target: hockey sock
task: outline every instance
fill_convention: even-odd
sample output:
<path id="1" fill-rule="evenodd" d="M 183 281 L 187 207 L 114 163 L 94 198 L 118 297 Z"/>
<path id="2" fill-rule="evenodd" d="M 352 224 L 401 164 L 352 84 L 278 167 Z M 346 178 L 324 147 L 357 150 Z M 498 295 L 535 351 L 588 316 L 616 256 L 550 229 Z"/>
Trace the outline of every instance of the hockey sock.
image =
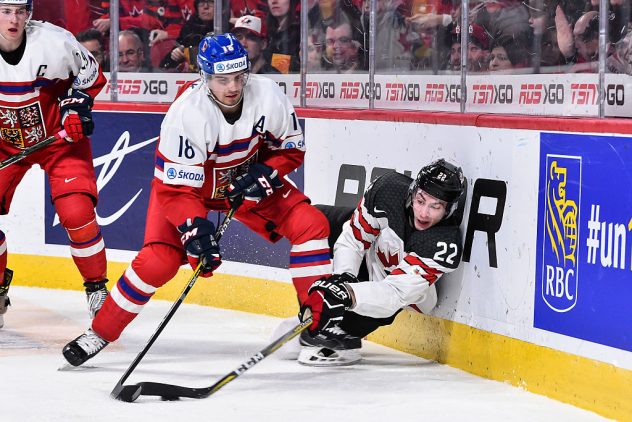
<path id="1" fill-rule="evenodd" d="M 92 200 L 87 194 L 71 194 L 60 197 L 54 202 L 62 224 L 66 230 L 69 237 L 71 254 L 75 263 L 85 282 L 91 282 L 100 281 L 106 278 L 107 265 L 104 241 L 97 223 Z"/>
<path id="2" fill-rule="evenodd" d="M 151 244 L 143 247 L 131 264 L 112 289 L 93 321 L 92 328 L 96 333 L 108 342 L 117 340 L 127 325 L 139 314 L 158 288 L 174 277 L 183 261 L 183 251 L 165 244 Z"/>
<path id="3" fill-rule="evenodd" d="M 307 291 L 314 281 L 330 275 L 332 270 L 327 238 L 326 239 L 311 240 L 301 244 L 293 245 L 290 252 L 290 273 L 301 304 L 306 300 L 308 295 Z"/>

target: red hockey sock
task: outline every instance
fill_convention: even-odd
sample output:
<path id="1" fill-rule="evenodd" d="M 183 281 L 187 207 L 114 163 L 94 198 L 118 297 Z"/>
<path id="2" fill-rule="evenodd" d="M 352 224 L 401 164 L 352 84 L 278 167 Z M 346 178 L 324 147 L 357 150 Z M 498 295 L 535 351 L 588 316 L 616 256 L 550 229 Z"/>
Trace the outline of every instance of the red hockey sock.
<path id="1" fill-rule="evenodd" d="M 71 255 L 85 282 L 93 282 L 100 281 L 106 278 L 107 264 L 105 246 L 101 231 L 96 221 L 96 216 L 92 200 L 87 194 L 70 194 L 58 198 L 54 203 L 61 222 L 69 235 Z"/>

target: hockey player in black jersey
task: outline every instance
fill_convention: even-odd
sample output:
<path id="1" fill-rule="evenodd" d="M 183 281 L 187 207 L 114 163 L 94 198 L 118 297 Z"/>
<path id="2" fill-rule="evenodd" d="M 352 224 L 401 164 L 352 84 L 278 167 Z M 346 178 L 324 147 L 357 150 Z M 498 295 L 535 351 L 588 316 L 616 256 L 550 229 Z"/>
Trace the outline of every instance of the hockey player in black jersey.
<path id="1" fill-rule="evenodd" d="M 395 172 L 385 174 L 372 183 L 355 209 L 321 206 L 321 210 L 329 219 L 333 236 L 338 236 L 333 247 L 333 276 L 316 281 L 310 288 L 308 299 L 301 308 L 300 319 L 312 315 L 313 321 L 309 331 L 303 332 L 300 340 L 303 347 L 299 356 L 299 363 L 314 366 L 350 365 L 360 360 L 361 339 L 381 326 L 391 324 L 402 309 L 408 306 L 419 312 L 427 313 L 436 305 L 437 297 L 434 283 L 444 274 L 454 271 L 459 265 L 462 252 L 462 241 L 459 227 L 465 199 L 466 183 L 461 168 L 441 159 L 422 168 L 415 179 Z"/>

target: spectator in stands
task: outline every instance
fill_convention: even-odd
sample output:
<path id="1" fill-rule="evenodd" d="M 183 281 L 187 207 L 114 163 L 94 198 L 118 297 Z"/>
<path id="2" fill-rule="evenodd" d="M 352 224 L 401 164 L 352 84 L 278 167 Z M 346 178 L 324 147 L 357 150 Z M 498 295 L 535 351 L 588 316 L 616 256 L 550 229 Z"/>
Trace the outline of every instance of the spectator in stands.
<path id="1" fill-rule="evenodd" d="M 300 0 L 267 0 L 269 12 L 266 18 L 266 23 L 268 34 L 268 45 L 266 53 L 266 57 L 268 62 L 282 73 L 296 72 L 300 70 L 299 52 L 300 42 L 300 17 L 297 11 L 297 6 Z"/>
<path id="2" fill-rule="evenodd" d="M 489 45 L 490 47 L 489 35 L 482 26 L 476 24 L 472 24 L 469 26 L 468 59 L 468 71 L 473 72 L 482 72 L 488 70 Z"/>
<path id="3" fill-rule="evenodd" d="M 323 55 L 325 42 L 325 37 L 319 30 L 313 30 L 309 35 L 307 41 L 307 72 L 317 73 L 323 71 L 324 67 L 324 59 Z"/>
<path id="4" fill-rule="evenodd" d="M 376 65 L 376 70 L 380 71 L 403 72 L 411 70 L 411 49 L 412 45 L 411 40 L 410 28 L 402 12 L 402 7 L 403 0 L 377 0 L 376 21 L 376 43 L 375 47 Z M 365 0 L 363 4 L 362 13 L 362 22 L 364 31 L 368 36 L 369 30 L 370 6 L 370 0 Z"/>
<path id="5" fill-rule="evenodd" d="M 435 72 L 442 69 L 446 69 L 450 59 L 450 50 L 457 25 L 460 21 L 460 0 L 408 0 L 410 4 L 410 17 L 405 18 L 410 28 L 409 37 L 413 44 L 412 48 L 413 56 L 413 68 L 420 70 L 431 70 Z M 460 56 L 456 65 L 460 67 Z"/>
<path id="6" fill-rule="evenodd" d="M 439 59 L 435 41 L 437 32 L 435 28 L 420 26 L 412 29 L 411 46 L 411 65 L 413 70 L 423 71 L 432 69 L 435 67 L 440 67 L 438 63 Z"/>
<path id="7" fill-rule="evenodd" d="M 146 4 L 147 0 L 119 0 L 119 28 L 123 30 L 133 28 L 142 28 L 142 14 Z M 102 0 L 101 7 L 104 12 L 104 14 L 96 19 L 92 23 L 94 28 L 103 34 L 105 34 L 109 31 L 111 24 L 109 14 L 110 4 L 110 0 Z"/>
<path id="8" fill-rule="evenodd" d="M 150 47 L 161 41 L 168 39 L 175 40 L 178 36 L 184 23 L 190 18 L 193 11 L 195 9 L 194 0 L 147 0 L 142 15 L 142 28 L 146 30 L 150 31 L 149 42 Z"/>
<path id="9" fill-rule="evenodd" d="M 119 41 L 119 55 L 118 59 L 119 71 L 124 72 L 148 72 L 149 70 L 145 63 L 145 51 L 143 43 L 138 34 L 130 30 L 124 30 L 119 33 L 118 41 Z"/>
<path id="10" fill-rule="evenodd" d="M 195 8 L 194 13 L 189 20 L 184 23 L 177 39 L 175 48 L 165 55 L 160 64 L 161 69 L 174 69 L 179 72 L 197 71 L 197 65 L 196 61 L 198 44 L 207 33 L 214 31 L 214 0 L 195 0 L 194 4 Z"/>
<path id="11" fill-rule="evenodd" d="M 630 23 L 632 19 L 632 5 L 629 0 L 609 0 L 608 23 L 608 39 L 613 45 L 626 37 L 626 36 L 630 30 Z M 599 11 L 599 0 L 590 0 L 590 10 Z"/>
<path id="12" fill-rule="evenodd" d="M 460 22 L 457 15 L 459 12 L 459 2 L 449 0 L 445 0 L 432 2 L 428 2 L 424 0 L 412 0 L 410 16 L 406 18 L 409 23 L 419 27 L 432 28 L 437 28 L 441 27 L 448 28 L 449 25 Z"/>
<path id="13" fill-rule="evenodd" d="M 352 38 L 357 41 L 363 58 L 363 62 L 365 62 L 364 57 L 368 55 L 368 44 L 367 40 L 369 34 L 365 32 L 362 26 L 360 9 L 354 0 L 317 0 L 308 12 L 308 21 L 310 30 L 318 30 L 325 34 L 328 28 L 334 25 L 337 26 L 343 23 L 347 23 L 350 27 L 352 31 Z"/>
<path id="14" fill-rule="evenodd" d="M 557 35 L 559 47 L 567 62 L 574 65 L 568 71 L 572 73 L 583 72 L 595 72 L 598 70 L 599 36 L 599 14 L 595 11 L 590 11 L 581 16 L 577 21 L 572 28 L 565 15 L 558 6 L 558 14 L 556 15 Z"/>
<path id="15" fill-rule="evenodd" d="M 530 40 L 532 32 L 529 23 L 529 14 L 525 5 L 517 0 L 493 0 L 482 2 L 472 8 L 470 23 L 482 26 L 491 38 L 511 38 L 519 40 Z"/>
<path id="16" fill-rule="evenodd" d="M 560 71 L 559 66 L 565 62 L 558 46 L 555 22 L 557 3 L 543 0 L 529 0 L 526 4 L 530 16 L 529 23 L 533 31 L 532 56 L 532 61 L 533 73 L 555 73 Z"/>
<path id="17" fill-rule="evenodd" d="M 267 1 L 263 0 L 230 0 L 229 23 L 233 26 L 239 17 L 247 15 L 259 17 L 263 19 L 268 13 Z"/>
<path id="18" fill-rule="evenodd" d="M 628 32 L 624 38 L 615 43 L 614 48 L 611 55 L 607 57 L 607 68 L 610 73 L 627 74 L 632 74 L 632 32 Z"/>
<path id="19" fill-rule="evenodd" d="M 107 58 L 102 43 L 102 36 L 100 32 L 95 29 L 88 29 L 77 34 L 76 37 L 79 42 L 89 51 L 99 64 L 103 71 L 109 71 L 109 63 L 107 63 Z"/>
<path id="20" fill-rule="evenodd" d="M 491 51 L 489 57 L 489 68 L 490 72 L 507 73 L 515 73 L 515 69 L 523 69 L 529 66 L 530 57 L 527 52 L 527 49 L 518 41 L 508 37 L 504 37 L 494 41 L 491 47 Z"/>
<path id="21" fill-rule="evenodd" d="M 266 60 L 263 53 L 267 46 L 267 42 L 265 30 L 260 17 L 246 15 L 237 19 L 232 32 L 248 53 L 248 58 L 251 62 L 250 73 L 257 73 L 266 74 L 275 73 L 280 73 L 277 69 L 270 65 Z"/>
<path id="22" fill-rule="evenodd" d="M 446 70 L 453 72 L 461 72 L 461 43 L 459 34 L 454 31 L 449 35 L 449 52 L 447 56 L 447 61 Z"/>
<path id="23" fill-rule="evenodd" d="M 161 62 L 165 55 L 172 51 L 176 44 L 176 39 L 179 35 L 185 22 L 190 18 L 192 13 L 195 9 L 194 0 L 148 0 L 142 14 L 142 29 L 149 32 L 148 42 L 151 66 L 155 67 L 159 67 Z"/>
<path id="24" fill-rule="evenodd" d="M 361 70 L 359 52 L 360 47 L 358 42 L 353 39 L 351 27 L 349 23 L 342 23 L 338 24 L 333 24 L 326 29 L 326 56 L 330 59 L 334 69 L 338 73 L 352 73 Z"/>

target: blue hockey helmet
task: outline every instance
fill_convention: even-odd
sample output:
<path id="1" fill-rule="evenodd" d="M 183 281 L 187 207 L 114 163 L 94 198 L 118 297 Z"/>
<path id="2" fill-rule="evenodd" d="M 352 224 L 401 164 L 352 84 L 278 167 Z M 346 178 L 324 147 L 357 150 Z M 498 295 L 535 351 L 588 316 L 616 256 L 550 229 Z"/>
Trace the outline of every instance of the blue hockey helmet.
<path id="1" fill-rule="evenodd" d="M 206 78 L 210 75 L 219 74 L 227 74 L 249 69 L 250 65 L 247 52 L 235 37 L 229 33 L 224 34 L 207 36 L 200 42 L 197 57 L 198 66 L 203 77 Z"/>
<path id="2" fill-rule="evenodd" d="M 466 190 L 466 183 L 461 168 L 454 165 L 448 162 L 444 159 L 438 159 L 420 170 L 416 178 L 410 185 L 408 196 L 407 206 L 411 206 L 413 197 L 417 193 L 417 189 L 420 189 L 432 196 L 447 203 L 445 219 L 450 217 L 457 208 L 459 200 Z"/>

